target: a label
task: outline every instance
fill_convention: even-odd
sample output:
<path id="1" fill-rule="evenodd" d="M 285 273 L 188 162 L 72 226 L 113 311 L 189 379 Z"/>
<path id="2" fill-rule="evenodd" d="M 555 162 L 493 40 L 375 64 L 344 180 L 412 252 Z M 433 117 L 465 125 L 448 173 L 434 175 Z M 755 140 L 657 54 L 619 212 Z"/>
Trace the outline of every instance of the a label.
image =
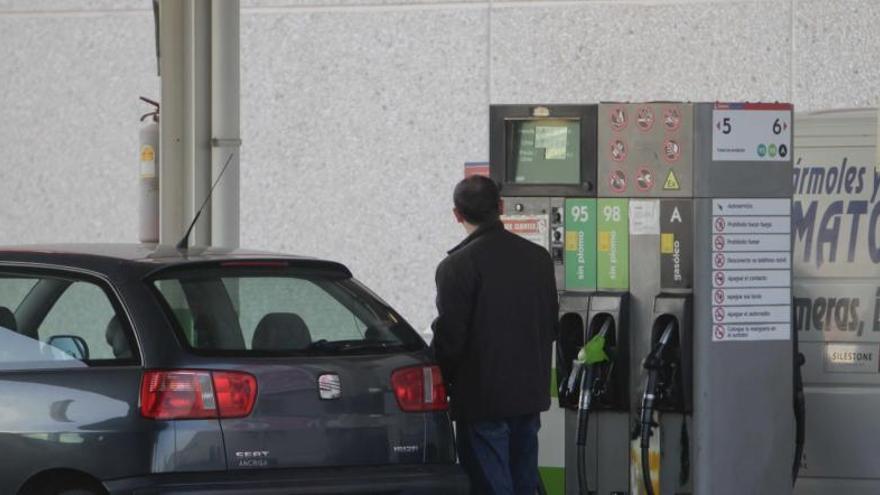
<path id="1" fill-rule="evenodd" d="M 757 216 L 761 217 L 772 216 L 790 216 L 791 210 L 791 206 L 789 201 L 785 199 L 750 199 L 735 198 L 731 199 L 719 199 L 713 200 L 713 215 L 718 216 Z"/>
<path id="2" fill-rule="evenodd" d="M 780 251 L 788 251 L 790 244 L 790 236 L 787 234 L 769 235 L 753 234 L 746 234 L 726 235 L 718 233 L 713 237 L 713 248 L 715 251 L 732 252 L 757 252 Z"/>
<path id="3" fill-rule="evenodd" d="M 791 298 L 790 199 L 715 199 L 712 204 L 711 261 L 711 288 L 713 341 L 758 340 L 789 340 L 791 336 Z"/>
<path id="4" fill-rule="evenodd" d="M 791 324 L 728 324 L 724 324 L 715 324 L 713 332 L 713 341 L 759 341 L 782 340 L 789 340 L 786 338 L 780 338 L 781 335 L 790 336 L 791 332 Z"/>
<path id="5" fill-rule="evenodd" d="M 770 321 L 787 321 L 789 316 L 787 312 L 788 308 L 784 306 L 746 307 L 718 307 L 713 310 L 713 321 L 717 323 L 724 322 L 729 324 L 758 323 Z"/>
<path id="6" fill-rule="evenodd" d="M 730 269 L 731 270 L 751 270 L 770 269 L 787 270 L 791 268 L 791 255 L 787 253 L 733 253 L 719 252 L 713 254 L 713 269 L 718 270 Z"/>
<path id="7" fill-rule="evenodd" d="M 874 344 L 829 343 L 825 345 L 824 354 L 824 368 L 826 372 L 853 373 L 878 373 L 878 352 L 880 352 L 880 345 Z"/>
<path id="8" fill-rule="evenodd" d="M 772 287 L 785 287 L 789 285 L 789 280 L 790 276 L 787 270 L 715 270 L 713 278 L 713 283 L 715 288 Z"/>
<path id="9" fill-rule="evenodd" d="M 596 199 L 579 199 L 566 199 L 564 216 L 565 234 L 564 256 L 565 290 L 591 290 L 596 288 Z"/>
<path id="10" fill-rule="evenodd" d="M 756 306 L 779 305 L 788 304 L 790 314 L 790 307 L 791 293 L 790 288 L 741 288 L 731 289 L 716 287 L 713 290 L 713 303 L 717 306 Z M 784 321 L 790 321 L 790 316 Z"/>
<path id="11" fill-rule="evenodd" d="M 598 210 L 597 237 L 597 285 L 599 289 L 627 289 L 629 285 L 629 228 L 628 199 L 599 199 L 597 203 Z"/>
<path id="12" fill-rule="evenodd" d="M 791 160 L 791 125 L 792 113 L 790 104 L 730 104 L 718 103 L 713 111 L 712 161 L 756 161 L 783 162 Z"/>
<path id="13" fill-rule="evenodd" d="M 631 200 L 629 206 L 629 226 L 631 235 L 658 235 L 660 232 L 660 212 L 658 200 Z"/>
<path id="14" fill-rule="evenodd" d="M 546 249 L 548 248 L 549 242 L 549 219 L 548 215 L 502 215 L 501 220 L 507 230 L 520 236 Z"/>
<path id="15" fill-rule="evenodd" d="M 693 284 L 693 273 L 692 269 L 693 249 L 692 224 L 693 220 L 692 209 L 692 200 L 660 200 L 660 234 L 661 288 L 691 288 Z"/>
<path id="16" fill-rule="evenodd" d="M 153 147 L 149 145 L 143 145 L 141 148 L 139 157 L 140 167 L 140 177 L 147 179 L 156 177 L 156 172 L 155 151 Z"/>
<path id="17" fill-rule="evenodd" d="M 730 234 L 758 233 L 769 234 L 789 234 L 791 229 L 790 220 L 789 216 L 753 217 L 736 217 L 726 218 L 722 215 L 717 215 L 713 222 L 713 228 L 716 232 Z"/>

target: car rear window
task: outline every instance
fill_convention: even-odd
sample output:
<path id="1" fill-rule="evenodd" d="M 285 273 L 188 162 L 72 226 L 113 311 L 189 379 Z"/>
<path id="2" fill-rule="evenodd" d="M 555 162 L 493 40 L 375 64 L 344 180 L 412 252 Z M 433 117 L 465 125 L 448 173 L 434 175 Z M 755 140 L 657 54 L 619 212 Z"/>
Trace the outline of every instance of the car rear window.
<path id="1" fill-rule="evenodd" d="M 381 353 L 424 348 L 424 344 L 412 328 L 395 312 L 353 279 L 311 272 L 304 273 L 288 268 L 199 268 L 189 270 L 176 269 L 151 280 L 183 339 L 191 348 L 204 354 L 308 354 Z"/>

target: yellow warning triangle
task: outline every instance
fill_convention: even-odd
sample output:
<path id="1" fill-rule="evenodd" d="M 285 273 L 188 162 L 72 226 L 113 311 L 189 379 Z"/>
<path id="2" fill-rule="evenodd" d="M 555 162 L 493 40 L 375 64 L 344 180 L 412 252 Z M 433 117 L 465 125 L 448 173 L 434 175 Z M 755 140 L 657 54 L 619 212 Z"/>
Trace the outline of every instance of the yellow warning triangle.
<path id="1" fill-rule="evenodd" d="M 678 180 L 675 175 L 673 170 L 670 170 L 665 180 L 663 188 L 665 190 L 680 190 L 680 185 Z"/>

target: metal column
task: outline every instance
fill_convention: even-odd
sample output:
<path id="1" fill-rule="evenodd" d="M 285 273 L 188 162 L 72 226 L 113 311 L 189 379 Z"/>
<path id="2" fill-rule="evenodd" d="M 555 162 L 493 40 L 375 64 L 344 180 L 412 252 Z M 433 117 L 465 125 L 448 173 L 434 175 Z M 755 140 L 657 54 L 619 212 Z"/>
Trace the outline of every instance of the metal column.
<path id="1" fill-rule="evenodd" d="M 239 242 L 239 163 L 239 0 L 159 0 L 159 66 L 161 78 L 160 163 L 160 243 L 174 245 L 181 239 L 229 157 L 233 153 L 228 169 L 218 184 L 211 202 L 197 223 L 190 238 L 190 245 L 237 247 Z"/>

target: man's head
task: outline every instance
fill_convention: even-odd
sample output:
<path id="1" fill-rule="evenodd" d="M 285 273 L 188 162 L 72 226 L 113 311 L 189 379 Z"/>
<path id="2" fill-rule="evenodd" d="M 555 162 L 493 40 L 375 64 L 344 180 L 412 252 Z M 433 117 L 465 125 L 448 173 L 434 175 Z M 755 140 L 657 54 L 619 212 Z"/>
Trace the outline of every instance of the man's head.
<path id="1" fill-rule="evenodd" d="M 475 228 L 498 219 L 501 211 L 501 201 L 499 189 L 493 180 L 485 176 L 475 175 L 464 179 L 457 184 L 454 191 L 453 198 L 455 207 L 453 211 L 456 218 L 459 222 L 465 224 L 466 228 L 470 227 Z"/>

